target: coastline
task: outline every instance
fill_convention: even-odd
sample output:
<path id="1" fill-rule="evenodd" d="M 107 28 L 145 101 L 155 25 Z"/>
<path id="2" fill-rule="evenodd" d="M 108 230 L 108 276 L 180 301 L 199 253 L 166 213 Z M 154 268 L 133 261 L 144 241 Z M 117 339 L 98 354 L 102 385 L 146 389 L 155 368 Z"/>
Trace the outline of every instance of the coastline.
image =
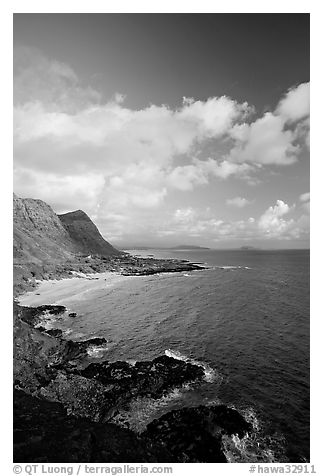
<path id="1" fill-rule="evenodd" d="M 105 461 L 128 462 L 138 461 L 147 462 L 228 462 L 221 446 L 224 434 L 230 438 L 237 433 L 241 439 L 252 431 L 252 427 L 239 412 L 224 405 L 198 406 L 169 412 L 154 420 L 140 433 L 120 426 L 114 418 L 138 398 L 158 400 L 186 384 L 199 385 L 205 378 L 205 368 L 164 354 L 150 361 L 140 361 L 133 363 L 125 361 L 89 363 L 87 359 L 88 350 L 104 344 L 106 340 L 102 337 L 79 342 L 67 340 L 37 326 L 44 313 L 59 315 L 67 311 L 64 306 L 53 306 L 25 307 L 14 303 L 14 338 L 15 343 L 14 378 L 14 462 L 81 462 L 101 462 Z M 197 426 L 192 434 L 192 420 Z M 104 445 L 94 443 L 103 440 Z M 83 433 L 88 435 L 84 442 Z M 135 447 L 142 449 L 139 454 Z M 210 427 L 210 431 L 205 431 L 205 427 Z M 75 455 L 75 444 L 78 449 Z M 111 444 L 111 434 L 114 440 Z"/>
<path id="2" fill-rule="evenodd" d="M 75 277 L 47 280 L 38 280 L 36 289 L 26 292 L 16 298 L 20 305 L 25 306 L 56 305 L 69 303 L 70 301 L 81 300 L 85 297 L 88 292 L 112 287 L 118 284 L 135 278 L 131 276 L 126 276 L 110 271 L 89 274 L 79 273 Z"/>
<path id="3" fill-rule="evenodd" d="M 223 405 L 202 406 L 166 412 L 161 417 L 154 420 L 140 433 L 118 424 L 118 415 L 129 408 L 139 399 L 158 401 L 171 393 L 188 385 L 199 386 L 207 377 L 205 368 L 199 363 L 180 359 L 166 353 L 151 360 L 132 363 L 123 360 L 114 362 L 107 361 L 93 362 L 87 358 L 92 352 L 106 344 L 106 339 L 101 337 L 80 341 L 68 340 L 59 329 L 42 327 L 44 317 L 60 318 L 67 312 L 69 303 L 84 299 L 89 292 L 112 287 L 141 275 L 180 272 L 204 268 L 190 263 L 171 260 L 153 260 L 156 266 L 127 268 L 126 272 L 107 271 L 99 273 L 71 272 L 72 276 L 61 279 L 35 280 L 36 288 L 17 297 L 14 303 L 14 396 L 15 413 L 14 434 L 14 462 L 35 462 L 40 458 L 44 461 L 52 462 L 63 457 L 66 462 L 134 461 L 151 462 L 228 462 L 222 447 L 223 434 L 230 438 L 236 434 L 242 438 L 253 430 L 250 425 L 239 412 Z M 80 450 L 77 455 L 73 455 L 75 431 L 78 435 L 82 427 L 90 434 L 93 442 L 100 438 L 105 442 L 105 448 L 85 445 L 79 441 Z M 115 435 L 116 448 L 110 449 L 111 434 Z M 64 428 L 64 449 L 60 445 L 62 428 Z M 34 445 L 34 435 L 43 443 Z M 195 421 L 196 428 L 192 434 L 191 421 Z M 29 433 L 30 421 L 33 421 L 33 433 Z M 128 452 L 128 445 L 138 450 Z M 58 427 L 55 422 L 56 417 L 61 422 Z M 213 429 L 205 433 L 205 427 Z"/>

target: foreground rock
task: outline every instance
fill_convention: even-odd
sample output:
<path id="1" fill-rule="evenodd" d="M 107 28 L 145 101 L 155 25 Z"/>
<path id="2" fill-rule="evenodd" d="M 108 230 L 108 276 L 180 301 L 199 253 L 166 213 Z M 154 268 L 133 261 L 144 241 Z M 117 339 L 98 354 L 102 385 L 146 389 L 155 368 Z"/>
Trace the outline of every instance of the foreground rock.
<path id="1" fill-rule="evenodd" d="M 188 363 L 166 356 L 161 356 L 149 361 L 138 362 L 134 365 L 122 361 L 91 364 L 83 370 L 75 372 L 88 379 L 94 380 L 105 387 L 104 400 L 109 408 L 108 418 L 112 418 L 118 411 L 132 400 L 138 397 L 149 397 L 155 399 L 160 398 L 176 387 L 180 387 L 185 383 L 202 381 L 204 375 L 204 371 L 202 367 Z"/>
<path id="2" fill-rule="evenodd" d="M 47 331 L 44 327 L 36 328 L 31 325 L 38 325 L 42 320 L 42 312 L 59 314 L 65 312 L 65 308 L 54 306 L 41 306 L 37 308 L 28 308 L 15 304 L 14 339 L 15 346 L 14 353 L 14 372 L 15 382 L 18 387 L 33 395 L 41 396 L 53 401 L 61 402 L 68 411 L 76 416 L 86 417 L 96 421 L 109 421 L 119 410 L 139 396 L 143 396 L 158 399 L 174 388 L 190 382 L 203 380 L 204 372 L 202 367 L 164 356 L 159 357 L 151 361 L 138 362 L 134 365 L 122 361 L 114 362 L 88 363 L 88 350 L 94 346 L 100 346 L 106 344 L 106 338 L 95 338 L 80 342 L 61 339 L 58 330 Z"/>
<path id="3" fill-rule="evenodd" d="M 144 462 L 175 462 L 174 458 L 166 449 L 159 445 L 139 437 L 131 431 L 112 424 L 101 424 L 92 422 L 88 420 L 67 415 L 66 411 L 60 403 L 51 402 L 33 397 L 21 391 L 14 390 L 14 432 L 13 459 L 15 463 L 39 463 L 43 462 L 58 463 L 90 462 L 94 463 L 105 462 L 111 463 L 129 462 L 133 463 Z"/>
<path id="4" fill-rule="evenodd" d="M 95 421 L 110 421 L 120 410 L 125 408 L 135 399 L 139 397 L 160 398 L 174 388 L 193 381 L 198 382 L 205 376 L 202 368 L 169 357 L 163 356 L 147 362 L 139 362 L 132 366 L 126 362 L 105 362 L 97 364 L 91 364 L 81 370 L 73 365 L 68 365 L 65 359 L 64 364 L 56 367 L 56 373 L 49 382 L 42 381 L 42 386 L 37 393 L 50 400 L 61 402 L 70 413 L 75 415 L 89 418 Z"/>
<path id="5" fill-rule="evenodd" d="M 177 461 L 184 462 L 205 462 L 214 463 L 227 461 L 222 448 L 222 435 L 237 435 L 241 438 L 252 430 L 251 425 L 245 421 L 241 414 L 234 410 L 222 405 L 217 406 L 201 406 L 193 408 L 186 408 L 170 412 L 149 424 L 146 431 L 142 435 L 143 437 L 162 444 L 173 456 Z"/>
<path id="6" fill-rule="evenodd" d="M 173 389 L 189 382 L 199 383 L 205 376 L 203 367 L 162 355 L 150 361 L 137 362 L 133 365 L 124 361 L 89 363 L 87 355 L 89 348 L 106 344 L 105 338 L 94 338 L 80 343 L 62 339 L 57 329 L 47 330 L 39 325 L 42 320 L 43 313 L 59 316 L 65 312 L 65 308 L 58 306 L 41 306 L 37 308 L 27 308 L 14 304 L 14 378 L 16 389 L 14 393 L 14 433 L 15 437 L 14 456 L 15 462 L 176 462 L 227 462 L 222 449 L 222 436 L 236 434 L 241 437 L 252 429 L 239 413 L 224 406 L 187 408 L 170 412 L 149 424 L 146 431 L 139 436 L 110 422 L 120 410 L 127 409 L 138 396 L 158 399 Z"/>

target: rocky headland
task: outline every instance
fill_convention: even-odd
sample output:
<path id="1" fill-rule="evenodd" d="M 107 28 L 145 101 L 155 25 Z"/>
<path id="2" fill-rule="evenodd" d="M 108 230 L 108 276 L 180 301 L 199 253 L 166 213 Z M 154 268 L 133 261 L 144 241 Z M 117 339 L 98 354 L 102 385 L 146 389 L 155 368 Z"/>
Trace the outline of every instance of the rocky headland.
<path id="1" fill-rule="evenodd" d="M 61 215 L 56 215 L 49 205 L 40 200 L 30 199 L 22 199 L 14 195 L 13 204 L 14 232 L 13 254 L 14 280 L 14 297 L 34 288 L 39 280 L 57 279 L 73 277 L 75 272 L 86 274 L 109 271 L 116 272 L 126 275 L 148 275 L 166 272 L 175 272 L 199 270 L 205 267 L 183 260 L 174 260 L 136 257 L 118 250 L 103 238 L 98 229 L 89 217 L 83 211 L 79 210 Z"/>

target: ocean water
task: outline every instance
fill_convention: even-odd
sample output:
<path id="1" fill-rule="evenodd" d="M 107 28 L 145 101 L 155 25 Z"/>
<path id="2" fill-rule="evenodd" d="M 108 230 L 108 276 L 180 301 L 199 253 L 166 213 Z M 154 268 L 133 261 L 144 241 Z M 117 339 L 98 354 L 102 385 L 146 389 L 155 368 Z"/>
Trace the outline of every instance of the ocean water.
<path id="1" fill-rule="evenodd" d="M 209 269 L 199 271 L 136 277 L 107 289 L 88 293 L 86 299 L 70 302 L 70 309 L 77 312 L 77 318 L 68 318 L 59 324 L 72 339 L 100 336 L 108 340 L 108 345 L 94 350 L 89 357 L 95 360 L 143 360 L 166 354 L 203 363 L 206 377 L 202 385 L 187 385 L 157 402 L 143 400 L 135 402 L 130 410 L 119 415 L 119 420 L 140 431 L 148 421 L 172 409 L 188 405 L 224 403 L 242 412 L 254 426 L 255 434 L 244 439 L 228 438 L 225 445 L 227 457 L 230 461 L 309 461 L 310 415 L 309 400 L 310 330 L 309 250 L 265 251 L 226 250 L 220 251 L 200 250 L 196 251 L 145 251 L 157 257 L 179 258 L 208 264 Z M 143 251 L 131 253 L 144 255 Z"/>

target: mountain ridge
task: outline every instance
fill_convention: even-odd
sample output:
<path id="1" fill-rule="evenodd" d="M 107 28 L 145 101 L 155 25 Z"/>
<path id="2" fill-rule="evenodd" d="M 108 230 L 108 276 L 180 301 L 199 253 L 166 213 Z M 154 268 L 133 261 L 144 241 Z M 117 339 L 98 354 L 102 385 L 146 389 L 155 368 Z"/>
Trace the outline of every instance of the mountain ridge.
<path id="1" fill-rule="evenodd" d="M 78 210 L 66 213 L 57 215 L 62 224 L 73 241 L 80 251 L 85 254 L 96 255 L 107 257 L 120 254 L 120 252 L 104 239 L 96 226 L 85 212 L 81 210 Z"/>
<path id="2" fill-rule="evenodd" d="M 31 262 L 40 264 L 46 261 L 62 262 L 66 259 L 71 259 L 82 254 L 93 254 L 104 256 L 118 255 L 120 252 L 104 239 L 95 225 L 85 212 L 79 210 L 58 216 L 47 203 L 39 199 L 25 198 L 20 198 L 14 194 L 13 199 L 13 239 L 14 237 L 13 249 L 14 261 L 17 263 L 26 263 Z M 84 233 L 89 230 L 90 234 L 86 240 L 84 237 Z M 74 222 L 72 228 L 68 226 L 70 221 Z"/>

